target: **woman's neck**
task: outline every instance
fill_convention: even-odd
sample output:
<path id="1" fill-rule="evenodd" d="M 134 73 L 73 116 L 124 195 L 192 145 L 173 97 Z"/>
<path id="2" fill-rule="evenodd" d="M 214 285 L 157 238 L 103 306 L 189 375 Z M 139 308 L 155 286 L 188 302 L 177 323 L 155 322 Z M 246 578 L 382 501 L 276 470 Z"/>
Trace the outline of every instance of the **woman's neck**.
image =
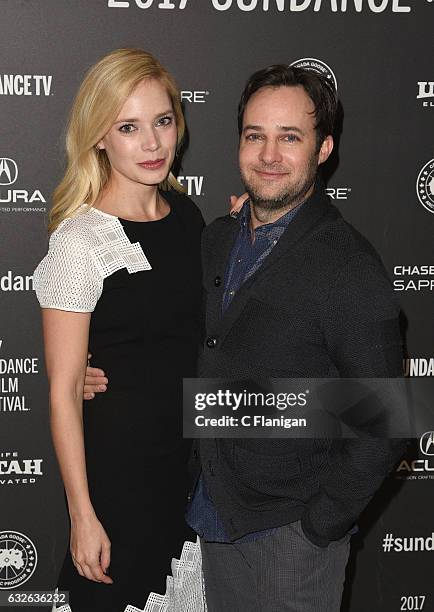
<path id="1" fill-rule="evenodd" d="M 137 183 L 119 185 L 117 181 L 111 180 L 106 186 L 93 206 L 100 210 L 121 218 L 137 221 L 152 221 L 160 219 L 167 215 L 170 210 L 169 206 L 159 193 L 157 186 L 142 185 Z"/>

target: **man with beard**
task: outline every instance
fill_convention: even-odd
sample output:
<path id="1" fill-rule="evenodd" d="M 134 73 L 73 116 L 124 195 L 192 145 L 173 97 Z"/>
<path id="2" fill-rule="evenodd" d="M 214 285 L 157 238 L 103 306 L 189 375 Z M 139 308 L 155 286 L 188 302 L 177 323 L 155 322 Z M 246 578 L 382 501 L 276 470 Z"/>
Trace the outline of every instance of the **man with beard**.
<path id="1" fill-rule="evenodd" d="M 297 68 L 275 65 L 256 72 L 248 81 L 239 104 L 239 160 L 241 176 L 249 196 L 239 213 L 218 218 L 203 231 L 204 286 L 206 294 L 206 335 L 199 376 L 210 378 L 261 379 L 265 378 L 390 377 L 402 376 L 402 350 L 398 319 L 399 309 L 382 262 L 370 243 L 349 225 L 327 198 L 317 167 L 328 159 L 333 147 L 333 131 L 337 102 L 335 91 L 320 75 Z M 358 517 L 403 451 L 403 443 L 373 439 L 291 439 L 205 439 L 196 442 L 192 460 L 193 482 L 186 519 L 200 536 L 208 612 L 339 612 L 351 537 Z"/>
<path id="2" fill-rule="evenodd" d="M 399 309 L 381 260 L 369 242 L 345 221 L 328 199 L 317 167 L 328 159 L 333 147 L 333 131 L 337 102 L 335 92 L 325 80 L 312 72 L 276 64 L 254 74 L 248 81 L 240 101 L 238 119 L 240 139 L 239 160 L 241 176 L 249 196 L 238 215 L 219 218 L 204 229 L 203 246 L 204 285 L 206 293 L 206 336 L 200 370 L 200 377 L 250 379 L 303 377 L 393 377 L 402 375 L 402 348 L 398 321 Z M 358 440 L 304 439 L 202 439 L 196 445 L 193 462 L 194 483 L 186 519 L 201 537 L 205 590 L 209 612 L 339 612 L 351 537 L 359 515 L 402 452 L 405 444 L 366 437 Z"/>

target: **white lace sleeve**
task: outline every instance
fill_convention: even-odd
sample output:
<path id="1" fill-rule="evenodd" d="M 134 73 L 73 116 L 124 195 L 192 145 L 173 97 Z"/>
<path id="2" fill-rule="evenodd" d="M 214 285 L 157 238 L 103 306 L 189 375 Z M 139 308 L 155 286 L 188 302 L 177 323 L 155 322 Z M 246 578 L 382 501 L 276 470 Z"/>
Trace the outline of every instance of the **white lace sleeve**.
<path id="1" fill-rule="evenodd" d="M 76 312 L 92 312 L 101 294 L 103 285 L 103 278 L 97 269 L 86 242 L 78 238 L 76 234 L 65 232 L 55 233 L 51 236 L 49 250 L 36 269 L 33 276 L 33 282 L 37 297 L 42 308 L 51 308 Z"/>

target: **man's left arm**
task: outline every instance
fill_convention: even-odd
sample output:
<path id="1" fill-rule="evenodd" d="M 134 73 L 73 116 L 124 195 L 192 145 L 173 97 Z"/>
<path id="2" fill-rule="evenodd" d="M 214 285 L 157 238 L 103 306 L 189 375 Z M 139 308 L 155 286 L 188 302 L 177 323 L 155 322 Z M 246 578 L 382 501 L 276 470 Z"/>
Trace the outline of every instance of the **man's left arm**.
<path id="1" fill-rule="evenodd" d="M 403 373 L 403 361 L 402 342 L 399 325 L 399 308 L 390 282 L 380 261 L 370 254 L 359 254 L 348 261 L 341 269 L 330 292 L 329 298 L 323 313 L 323 333 L 329 355 L 339 372 L 340 378 L 384 378 L 401 377 Z M 407 441 L 399 439 L 373 438 L 368 436 L 363 438 L 332 440 L 328 459 L 329 465 L 320 477 L 320 493 L 311 499 L 302 520 L 303 529 L 308 537 L 319 546 L 326 546 L 329 541 L 341 538 L 348 532 L 394 465 L 405 450 Z"/>

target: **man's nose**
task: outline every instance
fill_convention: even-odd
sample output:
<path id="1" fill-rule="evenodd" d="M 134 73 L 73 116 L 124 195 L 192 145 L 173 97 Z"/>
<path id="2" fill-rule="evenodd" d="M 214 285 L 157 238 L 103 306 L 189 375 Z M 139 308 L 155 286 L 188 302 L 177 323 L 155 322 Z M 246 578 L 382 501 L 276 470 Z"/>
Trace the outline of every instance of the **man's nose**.
<path id="1" fill-rule="evenodd" d="M 283 161 L 282 158 L 279 147 L 279 143 L 274 140 L 265 140 L 260 152 L 259 159 L 265 163 L 269 164 Z"/>

